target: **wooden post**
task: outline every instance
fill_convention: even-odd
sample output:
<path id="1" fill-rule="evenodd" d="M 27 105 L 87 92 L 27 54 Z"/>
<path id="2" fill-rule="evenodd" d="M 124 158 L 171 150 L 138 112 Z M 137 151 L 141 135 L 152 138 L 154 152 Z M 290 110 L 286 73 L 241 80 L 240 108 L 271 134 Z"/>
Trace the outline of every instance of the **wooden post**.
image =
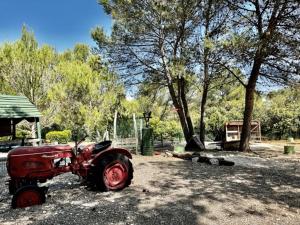
<path id="1" fill-rule="evenodd" d="M 142 144 L 143 130 L 143 119 L 140 119 L 140 132 L 139 136 L 140 134 L 139 139 L 139 141 L 140 153 L 142 148 Z"/>
<path id="2" fill-rule="evenodd" d="M 143 125 L 143 121 L 144 120 L 140 119 L 140 139 L 142 139 L 142 135 Z"/>
<path id="3" fill-rule="evenodd" d="M 108 130 L 106 130 L 103 135 L 103 141 L 108 140 L 109 140 L 109 134 Z"/>
<path id="4" fill-rule="evenodd" d="M 134 128 L 135 135 L 136 145 L 136 149 L 135 147 L 136 151 L 136 154 L 138 154 L 138 149 L 139 143 L 138 138 L 139 140 L 138 135 L 138 131 L 136 119 L 135 115 L 133 112 L 133 116 Z"/>
<path id="5" fill-rule="evenodd" d="M 12 140 L 15 140 L 16 138 L 16 124 L 14 120 L 12 118 L 11 122 L 12 130 Z"/>
<path id="6" fill-rule="evenodd" d="M 114 126 L 113 139 L 116 140 L 117 138 L 117 117 L 118 113 L 116 109 L 114 117 Z"/>
<path id="7" fill-rule="evenodd" d="M 225 142 L 229 141 L 227 139 L 227 123 L 225 123 Z"/>
<path id="8" fill-rule="evenodd" d="M 261 124 L 259 120 L 258 125 L 259 123 L 259 137 L 260 143 L 262 141 L 261 134 Z"/>
<path id="9" fill-rule="evenodd" d="M 35 118 L 36 126 L 37 133 L 38 143 L 40 146 L 42 144 L 41 131 L 40 121 L 39 118 Z"/>
<path id="10" fill-rule="evenodd" d="M 99 130 L 97 128 L 96 133 L 97 134 L 96 141 L 99 142 L 100 142 L 101 136 Z"/>

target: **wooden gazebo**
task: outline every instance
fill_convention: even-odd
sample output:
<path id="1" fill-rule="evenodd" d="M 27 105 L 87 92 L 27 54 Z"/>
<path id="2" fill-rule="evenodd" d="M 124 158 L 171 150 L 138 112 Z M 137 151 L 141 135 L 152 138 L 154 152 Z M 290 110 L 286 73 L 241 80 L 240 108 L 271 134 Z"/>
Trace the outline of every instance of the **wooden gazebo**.
<path id="1" fill-rule="evenodd" d="M 36 137 L 37 137 L 36 141 L 41 145 L 41 133 L 40 120 L 41 114 L 35 106 L 24 96 L 23 96 L 0 95 L 0 137 L 5 136 L 12 136 L 12 140 L 16 139 L 16 125 L 24 119 L 31 123 L 35 123 L 36 129 Z"/>

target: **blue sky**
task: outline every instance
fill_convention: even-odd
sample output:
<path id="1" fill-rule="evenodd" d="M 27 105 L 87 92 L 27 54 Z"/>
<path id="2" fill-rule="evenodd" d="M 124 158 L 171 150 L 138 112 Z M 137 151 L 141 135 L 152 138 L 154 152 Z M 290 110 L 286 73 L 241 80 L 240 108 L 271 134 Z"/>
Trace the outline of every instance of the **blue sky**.
<path id="1" fill-rule="evenodd" d="M 101 6 L 97 2 L 97 0 L 0 0 L 0 44 L 7 41 L 14 41 L 20 38 L 21 28 L 23 24 L 29 27 L 34 32 L 37 39 L 40 44 L 49 44 L 55 48 L 60 52 L 72 47 L 77 43 L 85 43 L 90 45 L 94 45 L 94 43 L 90 36 L 91 29 L 96 26 L 102 26 L 106 32 L 109 32 L 112 24 L 110 17 L 105 14 Z"/>

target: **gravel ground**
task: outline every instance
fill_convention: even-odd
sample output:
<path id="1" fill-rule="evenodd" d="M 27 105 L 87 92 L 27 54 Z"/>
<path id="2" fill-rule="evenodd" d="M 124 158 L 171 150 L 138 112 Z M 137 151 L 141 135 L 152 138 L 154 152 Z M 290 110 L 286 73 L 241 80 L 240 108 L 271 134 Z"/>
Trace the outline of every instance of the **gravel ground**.
<path id="1" fill-rule="evenodd" d="M 276 224 L 280 225 L 285 224 L 300 225 L 300 165 L 299 160 L 253 157 L 253 155 L 237 153 L 216 153 L 237 163 L 232 167 L 213 166 L 179 159 L 160 156 L 148 157 L 134 156 L 133 162 L 135 171 L 133 185 L 119 192 L 108 192 L 104 193 L 92 191 L 80 184 L 78 177 L 71 174 L 64 174 L 55 178 L 48 183 L 50 187 L 48 193 L 47 200 L 44 205 L 14 210 L 10 208 L 11 197 L 8 193 L 5 183 L 6 177 L 0 177 L 0 225 L 17 224 L 99 224 L 103 225 L 112 224 L 134 224 L 153 225 L 164 224 L 168 225 L 183 224 L 191 225 L 198 224 L 234 224 L 238 225 L 245 224 Z"/>

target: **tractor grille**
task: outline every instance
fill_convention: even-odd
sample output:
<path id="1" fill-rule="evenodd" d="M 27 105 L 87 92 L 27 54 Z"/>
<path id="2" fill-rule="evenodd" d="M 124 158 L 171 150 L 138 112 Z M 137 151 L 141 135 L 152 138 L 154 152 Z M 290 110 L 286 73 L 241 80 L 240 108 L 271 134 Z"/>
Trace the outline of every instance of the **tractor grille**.
<path id="1" fill-rule="evenodd" d="M 6 157 L 2 157 L 4 158 L 0 158 L 0 177 L 3 177 L 7 175 L 6 162 Z"/>

